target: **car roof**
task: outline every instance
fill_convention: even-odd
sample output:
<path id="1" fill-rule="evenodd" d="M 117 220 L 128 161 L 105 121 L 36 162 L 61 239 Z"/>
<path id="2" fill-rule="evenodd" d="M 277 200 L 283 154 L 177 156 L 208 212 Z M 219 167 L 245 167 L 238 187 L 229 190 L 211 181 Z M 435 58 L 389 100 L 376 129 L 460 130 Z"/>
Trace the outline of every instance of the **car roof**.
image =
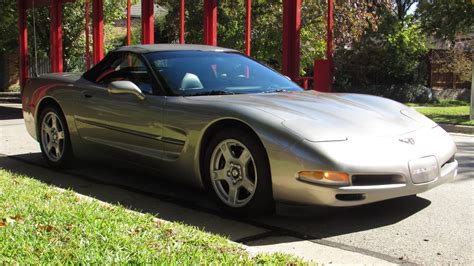
<path id="1" fill-rule="evenodd" d="M 214 46 L 205 45 L 187 44 L 148 44 L 146 45 L 141 45 L 123 46 L 114 50 L 117 52 L 129 52 L 140 53 L 142 54 L 151 52 L 172 51 L 202 51 L 225 52 L 239 52 L 236 50 Z"/>

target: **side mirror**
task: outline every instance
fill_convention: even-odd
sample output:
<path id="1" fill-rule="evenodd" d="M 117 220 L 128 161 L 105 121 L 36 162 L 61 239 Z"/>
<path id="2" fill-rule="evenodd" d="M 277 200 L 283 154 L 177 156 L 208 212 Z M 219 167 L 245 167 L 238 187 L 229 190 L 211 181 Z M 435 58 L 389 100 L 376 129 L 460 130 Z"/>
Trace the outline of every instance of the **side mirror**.
<path id="1" fill-rule="evenodd" d="M 134 95 L 141 100 L 145 100 L 145 96 L 138 86 L 136 86 L 133 82 L 127 81 L 112 81 L 108 86 L 108 92 L 111 94 L 130 94 Z"/>

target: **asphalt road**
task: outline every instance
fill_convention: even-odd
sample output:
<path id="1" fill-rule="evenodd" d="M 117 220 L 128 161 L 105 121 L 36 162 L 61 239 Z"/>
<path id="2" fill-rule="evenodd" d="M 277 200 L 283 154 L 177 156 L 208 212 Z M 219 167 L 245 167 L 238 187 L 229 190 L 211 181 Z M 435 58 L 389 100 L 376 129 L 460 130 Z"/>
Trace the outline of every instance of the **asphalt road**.
<path id="1" fill-rule="evenodd" d="M 279 204 L 275 215 L 253 219 L 238 219 L 222 215 L 203 191 L 159 179 L 144 173 L 140 173 L 110 165 L 105 166 L 88 162 L 79 162 L 67 170 L 54 171 L 46 167 L 41 157 L 38 145 L 26 132 L 18 105 L 4 104 L 0 106 L 0 168 L 8 169 L 14 172 L 26 174 L 41 181 L 63 188 L 70 188 L 79 193 L 112 203 L 118 202 L 135 210 L 152 213 L 165 220 L 179 221 L 202 228 L 208 231 L 228 236 L 233 240 L 263 250 L 271 250 L 277 247 L 302 256 L 306 253 L 319 252 L 312 245 L 337 248 L 332 250 L 333 254 L 326 257 L 319 257 L 319 261 L 328 263 L 333 262 L 340 263 L 357 262 L 357 257 L 349 257 L 356 252 L 365 258 L 364 263 L 378 263 L 382 262 L 428 264 L 474 264 L 474 192 L 474 136 L 460 135 L 451 135 L 458 145 L 458 152 L 456 158 L 460 163 L 459 174 L 454 181 L 414 197 L 396 199 L 354 208 L 325 208 Z M 371 261 L 370 257 L 378 260 Z M 313 256 L 318 259 L 318 254 Z"/>

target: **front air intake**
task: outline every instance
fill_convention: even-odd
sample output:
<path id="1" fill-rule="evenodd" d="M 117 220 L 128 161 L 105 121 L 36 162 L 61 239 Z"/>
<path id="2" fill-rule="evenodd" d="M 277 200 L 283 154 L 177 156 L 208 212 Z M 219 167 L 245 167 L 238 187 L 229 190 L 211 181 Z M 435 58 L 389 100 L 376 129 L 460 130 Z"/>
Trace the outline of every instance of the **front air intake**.
<path id="1" fill-rule="evenodd" d="M 357 201 L 365 199 L 365 195 L 363 194 L 338 194 L 334 197 L 336 197 L 336 199 L 343 201 Z"/>
<path id="2" fill-rule="evenodd" d="M 405 179 L 400 175 L 353 175 L 352 178 L 352 185 L 355 186 L 361 186 L 380 185 L 399 184 L 403 184 L 405 183 Z"/>

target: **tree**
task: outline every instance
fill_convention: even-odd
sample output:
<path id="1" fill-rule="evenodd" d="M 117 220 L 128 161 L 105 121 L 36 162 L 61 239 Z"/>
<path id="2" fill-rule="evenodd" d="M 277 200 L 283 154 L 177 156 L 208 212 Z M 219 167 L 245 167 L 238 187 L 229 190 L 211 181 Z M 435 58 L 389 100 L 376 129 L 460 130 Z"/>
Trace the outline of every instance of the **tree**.
<path id="1" fill-rule="evenodd" d="M 416 14 L 420 19 L 422 28 L 427 34 L 432 35 L 439 39 L 446 40 L 452 41 L 453 43 L 457 35 L 474 31 L 474 5 L 471 0 L 436 0 L 438 1 L 421 0 L 418 5 L 418 8 Z"/>
<path id="2" fill-rule="evenodd" d="M 417 0 L 393 0 L 393 3 L 399 20 L 402 21 L 404 20 L 408 12 L 413 5 L 419 1 Z"/>
<path id="3" fill-rule="evenodd" d="M 17 9 L 17 0 L 9 0 L 7 1 L 1 1 L 0 4 L 1 5 L 0 12 L 0 36 L 3 36 L 0 39 L 0 53 L 10 53 L 14 50 L 18 49 L 18 15 L 16 11 Z"/>
<path id="4" fill-rule="evenodd" d="M 408 15 L 400 19 L 398 12 L 394 12 L 395 6 L 388 6 L 388 9 L 382 8 L 378 10 L 381 23 L 376 28 L 370 27 L 360 40 L 351 47 L 351 49 L 341 50 L 336 53 L 336 87 L 360 87 L 378 85 L 391 85 L 416 84 L 425 85 L 426 81 L 427 66 L 425 60 L 428 50 L 426 46 L 426 36 L 422 31 L 420 24 L 415 17 Z"/>
<path id="5" fill-rule="evenodd" d="M 281 69 L 282 39 L 282 0 L 254 0 L 252 6 L 252 56 L 270 65 L 276 69 Z M 312 70 L 315 59 L 321 59 L 325 57 L 326 41 L 326 23 L 327 5 L 326 1 L 302 1 L 301 20 L 301 62 L 300 75 L 310 75 Z M 380 5 L 377 0 L 362 1 L 350 0 L 338 0 L 335 5 L 335 30 L 334 37 L 335 47 L 343 47 L 351 44 L 359 39 L 370 25 L 377 25 L 378 23 L 375 11 Z M 220 0 L 218 8 L 218 45 L 244 51 L 245 22 L 245 0 Z M 161 32 L 159 42 L 177 42 L 179 31 L 179 1 L 171 0 L 160 0 L 159 4 L 166 6 L 169 11 L 168 15 L 157 24 Z M 199 0 L 187 5 L 186 14 L 186 43 L 202 43 L 203 1 Z"/>
<path id="6" fill-rule="evenodd" d="M 85 0 L 78 0 L 73 2 L 67 2 L 63 4 L 63 43 L 64 59 L 67 67 L 77 68 L 75 60 L 84 55 L 85 45 L 85 36 L 84 38 L 85 24 L 84 12 Z M 2 37 L 0 40 L 0 52 L 13 53 L 17 52 L 18 46 L 18 23 L 17 0 L 4 0 L 2 3 L 2 9 L 0 9 L 0 33 Z M 49 6 L 45 7 L 38 7 L 27 11 L 28 34 L 29 50 L 31 55 L 34 50 L 33 41 L 34 41 L 33 18 L 35 15 L 37 51 L 39 56 L 46 57 L 49 55 L 49 29 L 50 21 Z M 119 44 L 117 38 L 112 32 L 112 28 L 116 21 L 125 18 L 126 0 L 104 0 L 104 23 L 106 43 L 106 50 L 110 50 Z M 133 0 L 136 4 L 139 0 Z"/>

